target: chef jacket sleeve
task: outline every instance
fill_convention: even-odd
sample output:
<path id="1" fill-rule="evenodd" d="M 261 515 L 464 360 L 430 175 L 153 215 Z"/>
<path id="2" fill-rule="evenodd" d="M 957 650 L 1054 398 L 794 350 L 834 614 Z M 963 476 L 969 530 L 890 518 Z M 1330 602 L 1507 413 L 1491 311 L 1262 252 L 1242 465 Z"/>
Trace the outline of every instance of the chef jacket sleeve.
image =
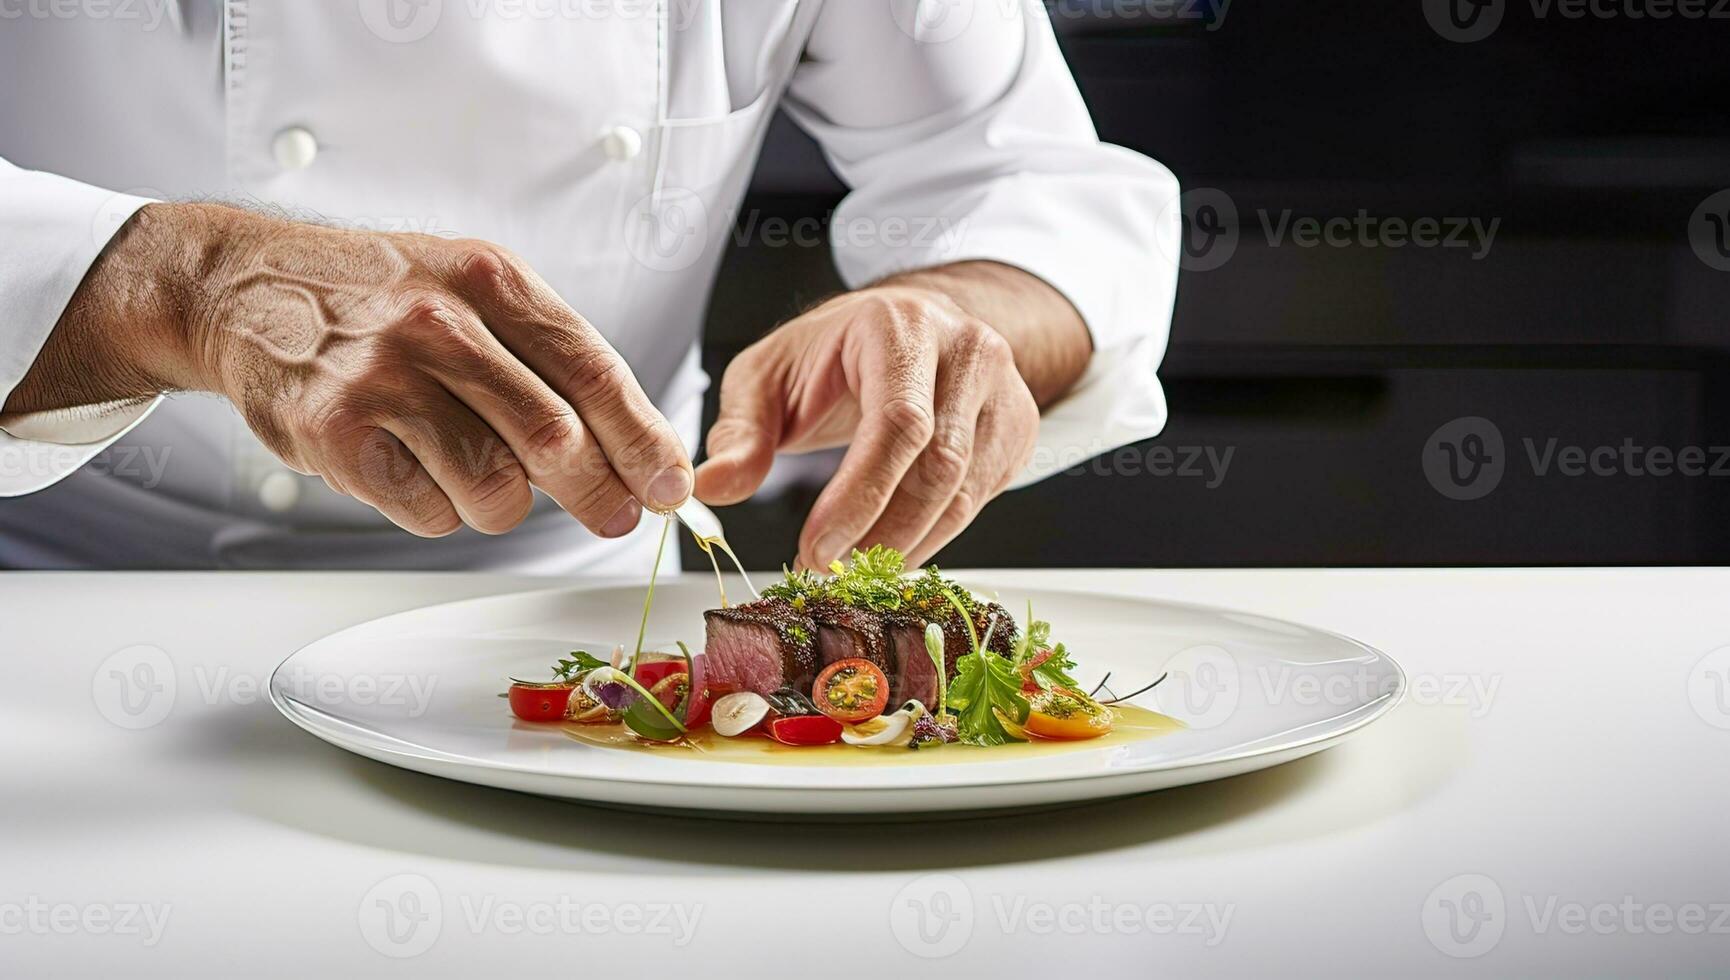
<path id="1" fill-rule="evenodd" d="M 850 289 L 904 270 L 968 260 L 994 260 L 1033 273 L 1065 295 L 1085 319 L 1096 350 L 1082 379 L 1063 400 L 1045 408 L 1036 455 L 1015 483 L 1022 486 L 1117 447 L 1159 434 L 1167 409 L 1155 372 L 1164 353 L 1175 296 L 1181 224 L 1177 180 L 1165 167 L 1143 155 L 1100 141 L 1042 6 L 1037 3 L 892 0 L 888 3 L 829 2 L 820 14 L 784 102 L 792 118 L 815 138 L 850 191 L 832 218 L 831 240 L 838 269 Z"/>
<path id="2" fill-rule="evenodd" d="M 107 242 L 148 199 L 108 191 L 47 173 L 23 170 L 0 158 L 0 407 L 4 404 L 37 357 L 79 285 Z M 157 400 L 145 399 L 86 406 L 59 411 L 0 415 L 0 497 L 17 496 L 45 488 L 75 471 L 144 418 Z"/>

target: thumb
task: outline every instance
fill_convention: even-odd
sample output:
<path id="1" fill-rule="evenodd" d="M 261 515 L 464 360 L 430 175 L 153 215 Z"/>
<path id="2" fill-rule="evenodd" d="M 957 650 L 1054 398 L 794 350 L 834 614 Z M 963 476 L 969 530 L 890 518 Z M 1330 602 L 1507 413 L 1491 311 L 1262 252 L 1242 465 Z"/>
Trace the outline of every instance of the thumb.
<path id="1" fill-rule="evenodd" d="M 706 439 L 707 459 L 696 468 L 694 492 L 698 499 L 707 504 L 728 505 L 746 500 L 759 488 L 768 475 L 782 436 L 784 413 L 784 388 L 751 364 L 736 360 L 725 372 L 720 393 L 719 414 Z"/>

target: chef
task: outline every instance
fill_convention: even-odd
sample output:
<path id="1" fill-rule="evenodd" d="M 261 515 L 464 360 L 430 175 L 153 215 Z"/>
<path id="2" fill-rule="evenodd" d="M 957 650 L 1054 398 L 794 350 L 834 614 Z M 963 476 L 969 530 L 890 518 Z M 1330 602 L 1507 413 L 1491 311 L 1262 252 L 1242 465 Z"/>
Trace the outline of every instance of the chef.
<path id="1" fill-rule="evenodd" d="M 1156 377 L 1175 293 L 1178 186 L 1160 164 L 1098 140 L 1041 5 L 1003 0 L 0 0 L 0 498 L 0 567 L 423 568 L 643 574 L 659 525 L 642 516 L 696 499 L 726 505 L 753 495 L 780 455 L 847 447 L 801 530 L 797 560 L 819 567 L 853 547 L 882 542 L 925 561 L 1003 491 L 1159 431 L 1166 415 Z M 704 463 L 692 468 L 706 379 L 697 356 L 705 304 L 768 123 L 779 107 L 814 137 L 850 190 L 832 219 L 831 248 L 848 291 L 771 330 L 727 366 Z"/>

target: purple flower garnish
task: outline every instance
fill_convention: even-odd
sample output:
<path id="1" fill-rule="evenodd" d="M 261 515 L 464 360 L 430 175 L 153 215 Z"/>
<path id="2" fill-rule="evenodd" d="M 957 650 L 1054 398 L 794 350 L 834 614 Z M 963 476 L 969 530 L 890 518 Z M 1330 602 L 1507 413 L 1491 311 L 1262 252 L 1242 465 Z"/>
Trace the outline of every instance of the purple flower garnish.
<path id="1" fill-rule="evenodd" d="M 909 747 L 915 749 L 926 745 L 954 743 L 958 736 L 956 727 L 947 715 L 942 720 L 930 715 L 923 715 L 914 721 Z"/>
<path id="2" fill-rule="evenodd" d="M 608 708 L 615 711 L 624 710 L 636 699 L 637 695 L 629 686 L 621 682 L 604 682 L 594 685 L 593 690 L 596 698 Z"/>

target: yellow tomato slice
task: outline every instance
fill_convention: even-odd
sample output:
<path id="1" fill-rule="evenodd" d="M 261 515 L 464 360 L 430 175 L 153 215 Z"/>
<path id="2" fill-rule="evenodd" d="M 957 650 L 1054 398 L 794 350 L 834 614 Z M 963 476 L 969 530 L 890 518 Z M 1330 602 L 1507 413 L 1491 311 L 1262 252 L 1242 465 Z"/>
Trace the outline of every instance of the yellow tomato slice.
<path id="1" fill-rule="evenodd" d="M 1028 733 L 1041 738 L 1059 740 L 1076 740 L 1098 737 L 1111 732 L 1114 711 L 1089 699 L 1061 689 L 1056 689 L 1035 694 L 1030 701 L 1031 710 L 1024 727 Z"/>

